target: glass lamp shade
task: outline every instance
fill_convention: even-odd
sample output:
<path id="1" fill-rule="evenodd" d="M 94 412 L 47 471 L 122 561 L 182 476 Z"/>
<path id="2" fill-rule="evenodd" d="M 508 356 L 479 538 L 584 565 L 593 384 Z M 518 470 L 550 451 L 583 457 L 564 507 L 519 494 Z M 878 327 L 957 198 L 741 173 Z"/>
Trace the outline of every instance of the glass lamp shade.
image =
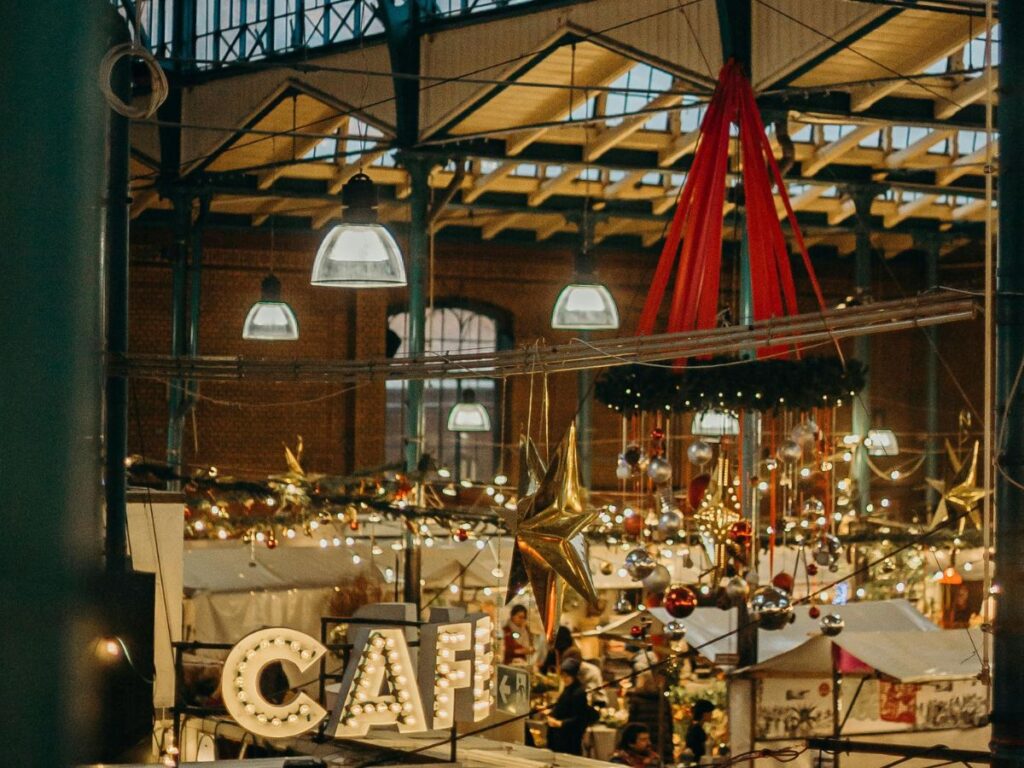
<path id="1" fill-rule="evenodd" d="M 311 280 L 312 285 L 343 287 L 389 287 L 407 285 L 406 274 L 401 252 L 396 241 L 386 227 L 377 223 L 342 223 L 331 230 L 320 245 L 313 268 Z"/>
<path id="2" fill-rule="evenodd" d="M 691 431 L 694 436 L 705 437 L 719 437 L 729 435 L 739 435 L 739 422 L 737 417 L 730 412 L 715 410 L 707 410 L 694 414 Z"/>
<path id="3" fill-rule="evenodd" d="M 552 314 L 551 325 L 553 329 L 576 330 L 609 330 L 618 329 L 620 322 L 616 303 L 607 288 L 602 284 L 594 282 L 573 282 L 562 289 L 556 301 Z"/>
<path id="4" fill-rule="evenodd" d="M 297 340 L 299 336 L 299 327 L 295 314 L 288 304 L 280 300 L 280 281 L 272 274 L 266 277 L 262 284 L 261 299 L 253 304 L 244 322 L 242 336 L 246 340 L 281 341 Z"/>
<path id="5" fill-rule="evenodd" d="M 864 442 L 870 456 L 895 456 L 899 455 L 899 447 L 897 438 L 892 430 L 884 429 L 870 429 Z"/>
<path id="6" fill-rule="evenodd" d="M 462 394 L 462 401 L 454 405 L 448 414 L 447 429 L 452 432 L 489 432 L 491 428 L 490 416 L 486 408 L 482 404 L 475 402 L 475 393 L 471 390 L 465 390 Z"/>

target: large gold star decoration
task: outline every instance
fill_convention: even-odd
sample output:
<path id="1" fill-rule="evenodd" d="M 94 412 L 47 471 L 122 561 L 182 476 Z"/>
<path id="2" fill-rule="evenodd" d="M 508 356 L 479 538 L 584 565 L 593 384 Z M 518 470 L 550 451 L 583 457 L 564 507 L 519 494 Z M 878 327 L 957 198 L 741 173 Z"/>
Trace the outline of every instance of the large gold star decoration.
<path id="1" fill-rule="evenodd" d="M 968 516 L 978 530 L 983 528 L 979 510 L 979 503 L 990 493 L 977 485 L 977 472 L 979 453 L 979 442 L 975 441 L 966 460 L 962 462 L 958 470 L 948 486 L 942 482 L 929 479 L 928 483 L 942 494 L 931 523 L 932 529 L 945 523 L 951 516 L 951 511 L 958 521 L 958 533 L 963 534 Z"/>
<path id="2" fill-rule="evenodd" d="M 564 581 L 592 605 L 596 606 L 597 597 L 589 567 L 587 545 L 583 532 L 597 517 L 597 511 L 585 509 L 581 493 L 577 455 L 576 423 L 572 423 L 559 445 L 536 491 L 522 500 L 523 507 L 516 534 L 515 547 L 521 557 L 549 642 L 553 641 L 561 614 Z"/>
<path id="3" fill-rule="evenodd" d="M 733 525 L 741 519 L 741 515 L 731 505 L 733 494 L 729 493 L 730 499 L 725 499 L 725 490 L 728 486 L 729 467 L 726 459 L 719 459 L 715 477 L 711 482 L 694 516 L 700 540 L 711 565 L 717 569 L 725 564 L 725 546 Z"/>
<path id="4" fill-rule="evenodd" d="M 519 445 L 519 461 L 518 500 L 514 509 L 510 510 L 503 508 L 502 516 L 507 532 L 516 537 L 520 525 L 532 508 L 532 495 L 537 491 L 543 478 L 547 472 L 533 439 L 525 435 L 521 435 Z M 517 546 L 513 548 L 507 589 L 506 602 L 507 604 L 530 582 L 522 555 Z"/>

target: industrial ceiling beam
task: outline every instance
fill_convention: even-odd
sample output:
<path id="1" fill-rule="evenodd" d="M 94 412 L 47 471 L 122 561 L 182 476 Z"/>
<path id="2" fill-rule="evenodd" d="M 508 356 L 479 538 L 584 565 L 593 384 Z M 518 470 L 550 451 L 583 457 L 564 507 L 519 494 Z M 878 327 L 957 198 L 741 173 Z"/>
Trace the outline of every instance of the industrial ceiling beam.
<path id="1" fill-rule="evenodd" d="M 880 126 L 872 125 L 866 125 L 858 127 L 837 139 L 817 149 L 812 158 L 802 163 L 801 174 L 807 178 L 814 177 L 817 173 L 830 164 L 837 161 L 863 141 L 880 130 Z"/>

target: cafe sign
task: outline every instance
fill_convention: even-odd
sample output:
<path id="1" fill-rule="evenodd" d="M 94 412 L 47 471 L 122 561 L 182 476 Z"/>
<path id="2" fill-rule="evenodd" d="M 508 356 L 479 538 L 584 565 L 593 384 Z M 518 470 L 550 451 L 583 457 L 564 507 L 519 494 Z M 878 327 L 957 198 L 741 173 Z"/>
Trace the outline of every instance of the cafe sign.
<path id="1" fill-rule="evenodd" d="M 336 707 L 331 713 L 304 692 L 285 704 L 275 704 L 261 695 L 259 683 L 263 672 L 272 663 L 292 666 L 302 675 L 321 662 L 328 649 L 306 633 L 286 628 L 263 629 L 244 637 L 229 653 L 222 672 L 222 689 L 227 712 L 246 730 L 265 738 L 289 738 L 313 729 L 329 716 L 327 734 L 339 737 L 364 736 L 375 726 L 393 727 L 403 734 L 449 728 L 456 722 L 477 722 L 489 717 L 493 704 L 494 663 L 493 622 L 486 614 L 467 614 L 461 608 L 432 609 L 427 623 L 412 627 L 404 624 L 415 620 L 416 608 L 406 603 L 369 605 L 357 611 L 347 634 L 353 650 L 343 675 Z M 409 644 L 418 631 L 418 648 Z"/>

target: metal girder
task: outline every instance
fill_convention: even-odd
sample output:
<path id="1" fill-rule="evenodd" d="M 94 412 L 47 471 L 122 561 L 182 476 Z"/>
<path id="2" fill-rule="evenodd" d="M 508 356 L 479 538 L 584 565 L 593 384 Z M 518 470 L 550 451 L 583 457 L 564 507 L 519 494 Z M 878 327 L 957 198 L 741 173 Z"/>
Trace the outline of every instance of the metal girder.
<path id="1" fill-rule="evenodd" d="M 802 164 L 801 173 L 806 178 L 814 177 L 818 172 L 830 164 L 838 160 L 864 140 L 880 130 L 881 126 L 868 125 L 858 127 L 834 141 L 819 148 L 811 159 Z"/>
<path id="2" fill-rule="evenodd" d="M 955 129 L 936 129 L 900 150 L 895 151 L 886 156 L 885 161 L 886 166 L 894 169 L 902 167 L 909 161 L 927 152 L 931 147 L 940 142 L 955 135 Z"/>

